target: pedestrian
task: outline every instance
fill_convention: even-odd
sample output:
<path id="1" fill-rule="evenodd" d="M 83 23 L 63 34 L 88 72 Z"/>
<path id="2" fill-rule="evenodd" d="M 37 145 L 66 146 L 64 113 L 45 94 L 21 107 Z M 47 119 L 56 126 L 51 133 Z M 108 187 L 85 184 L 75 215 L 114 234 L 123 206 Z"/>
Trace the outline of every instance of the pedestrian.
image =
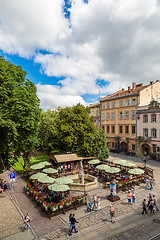
<path id="1" fill-rule="evenodd" d="M 94 204 L 90 201 L 87 208 L 87 212 L 91 212 L 93 210 L 92 205 Z"/>
<path id="2" fill-rule="evenodd" d="M 136 205 L 135 202 L 136 197 L 134 191 L 133 191 L 131 195 L 132 197 L 132 201 L 133 205 Z"/>
<path id="3" fill-rule="evenodd" d="M 68 171 L 70 172 L 71 171 L 71 167 L 69 163 L 68 165 Z"/>
<path id="4" fill-rule="evenodd" d="M 75 216 L 75 214 L 73 214 L 70 220 L 71 222 L 71 229 L 69 233 L 69 236 L 73 235 L 72 234 L 73 229 L 74 229 L 76 234 L 78 231 L 76 230 L 75 223 L 78 223 L 78 221 L 76 221 Z"/>
<path id="5" fill-rule="evenodd" d="M 150 190 L 154 189 L 153 188 L 153 180 L 154 179 L 150 178 Z"/>
<path id="6" fill-rule="evenodd" d="M 101 210 L 100 201 L 100 197 L 98 195 L 97 197 L 97 211 Z"/>
<path id="7" fill-rule="evenodd" d="M 152 199 L 153 198 L 151 194 L 149 194 L 148 199 L 148 203 L 147 205 L 149 208 L 150 202 Z"/>
<path id="8" fill-rule="evenodd" d="M 146 183 L 146 187 L 148 190 L 149 186 L 149 180 L 146 176 L 146 181 L 145 179 Z"/>
<path id="9" fill-rule="evenodd" d="M 115 211 L 112 205 L 110 205 L 109 212 L 110 212 L 111 222 L 114 223 L 115 223 L 114 217 Z"/>
<path id="10" fill-rule="evenodd" d="M 132 203 L 131 204 L 131 199 L 132 197 L 130 192 L 128 192 L 127 196 L 128 200 L 128 204 L 131 205 Z"/>
<path id="11" fill-rule="evenodd" d="M 61 173 L 63 173 L 63 165 L 61 165 Z"/>
<path id="12" fill-rule="evenodd" d="M 24 219 L 25 223 L 24 228 L 24 230 L 26 226 L 27 228 L 27 230 L 30 231 L 30 227 L 29 222 L 31 222 L 31 219 L 29 213 L 27 213 Z"/>
<path id="13" fill-rule="evenodd" d="M 155 195 L 153 195 L 153 205 L 155 209 L 155 210 L 159 211 L 158 207 L 157 206 L 157 201 Z"/>
<path id="14" fill-rule="evenodd" d="M 69 217 L 69 223 L 70 223 L 69 228 L 69 232 L 70 234 L 72 223 L 71 225 L 71 220 L 72 214 L 70 214 Z"/>
<path id="15" fill-rule="evenodd" d="M 144 211 L 147 215 L 147 208 L 146 210 L 147 204 L 146 203 L 146 199 L 144 199 L 142 203 L 143 209 L 142 214 L 144 214 Z"/>
<path id="16" fill-rule="evenodd" d="M 93 195 L 93 211 L 96 207 L 96 195 Z"/>
<path id="17" fill-rule="evenodd" d="M 67 164 L 65 164 L 64 169 L 65 169 L 65 173 L 67 173 Z"/>
<path id="18" fill-rule="evenodd" d="M 152 198 L 149 202 L 149 206 L 148 207 L 151 213 L 153 213 L 153 200 Z"/>

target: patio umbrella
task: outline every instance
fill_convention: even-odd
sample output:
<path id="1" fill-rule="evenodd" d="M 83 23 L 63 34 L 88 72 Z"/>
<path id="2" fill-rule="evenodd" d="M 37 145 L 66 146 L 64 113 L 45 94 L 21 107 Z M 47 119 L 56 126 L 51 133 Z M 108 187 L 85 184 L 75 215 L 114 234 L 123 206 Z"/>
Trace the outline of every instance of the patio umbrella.
<path id="1" fill-rule="evenodd" d="M 41 163 L 46 166 L 51 166 L 52 164 L 46 161 L 42 162 Z"/>
<path id="2" fill-rule="evenodd" d="M 38 178 L 38 181 L 42 183 L 47 183 L 45 184 L 49 183 L 47 184 L 51 183 L 50 184 L 56 181 L 54 180 L 56 179 L 46 176 L 48 177 L 42 178 Z"/>
<path id="3" fill-rule="evenodd" d="M 121 163 L 122 166 L 127 167 L 136 167 L 136 165 L 135 164 L 130 162 L 125 162 L 127 163 Z"/>
<path id="4" fill-rule="evenodd" d="M 32 169 L 37 170 L 41 169 L 45 167 L 45 165 L 41 163 L 37 163 L 39 164 L 35 164 L 30 167 Z"/>
<path id="5" fill-rule="evenodd" d="M 32 179 L 38 179 L 40 177 L 46 177 L 48 176 L 44 173 L 37 173 L 33 175 L 29 178 Z"/>
<path id="6" fill-rule="evenodd" d="M 55 181 L 57 184 L 68 184 L 73 183 L 73 180 L 67 177 L 63 177 L 59 178 L 56 178 Z"/>
<path id="7" fill-rule="evenodd" d="M 140 175 L 144 173 L 144 171 L 143 170 L 138 168 L 133 168 L 135 169 L 131 169 L 127 172 L 134 175 Z"/>
<path id="8" fill-rule="evenodd" d="M 118 164 L 116 165 L 121 165 L 127 162 L 126 160 L 118 159 L 114 160 L 113 159 L 113 163 Z"/>
<path id="9" fill-rule="evenodd" d="M 110 168 L 111 167 L 105 164 L 101 164 L 101 165 L 96 166 L 96 169 L 103 170 Z"/>
<path id="10" fill-rule="evenodd" d="M 104 170 L 108 173 L 112 173 L 111 174 L 120 172 L 121 171 L 120 168 L 112 167 L 108 168 L 107 168 Z"/>
<path id="11" fill-rule="evenodd" d="M 49 169 L 44 169 L 43 172 L 48 173 L 52 173 L 53 174 L 58 172 L 58 170 L 51 168 L 47 168 Z"/>
<path id="12" fill-rule="evenodd" d="M 68 185 L 58 184 L 53 184 L 49 186 L 48 185 L 48 189 L 52 191 L 58 192 L 62 192 L 66 191 L 70 189 Z"/>
<path id="13" fill-rule="evenodd" d="M 100 160 L 98 159 L 93 159 L 95 160 L 91 160 L 87 163 L 92 164 L 94 164 L 92 165 L 100 163 Z"/>

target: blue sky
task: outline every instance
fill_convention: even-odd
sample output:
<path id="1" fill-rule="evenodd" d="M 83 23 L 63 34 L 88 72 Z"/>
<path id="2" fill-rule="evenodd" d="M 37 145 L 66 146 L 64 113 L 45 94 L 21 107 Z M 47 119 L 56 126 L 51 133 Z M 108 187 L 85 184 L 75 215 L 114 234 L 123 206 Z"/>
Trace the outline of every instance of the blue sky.
<path id="1" fill-rule="evenodd" d="M 109 1 L 103 0 L 46 0 L 11 0 L 0 0 L 0 53 L 7 60 L 17 65 L 21 65 L 27 73 L 27 77 L 37 86 L 37 94 L 41 101 L 41 107 L 45 109 L 70 106 L 80 103 L 86 105 L 98 101 L 99 93 L 103 97 L 122 88 L 126 88 L 134 82 L 139 83 L 148 83 L 152 80 L 159 79 L 160 45 L 159 46 L 160 38 L 159 30 L 160 18 L 160 8 L 158 0 L 131 0 L 130 4 L 127 0 L 113 0 Z M 99 75 L 101 84 L 99 88 Z"/>

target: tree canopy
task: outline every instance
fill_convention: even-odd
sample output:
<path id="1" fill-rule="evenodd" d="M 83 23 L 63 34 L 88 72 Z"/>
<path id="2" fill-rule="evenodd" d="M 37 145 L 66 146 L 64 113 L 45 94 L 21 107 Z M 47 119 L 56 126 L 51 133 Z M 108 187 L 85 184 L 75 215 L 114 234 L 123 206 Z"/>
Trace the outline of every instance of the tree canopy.
<path id="1" fill-rule="evenodd" d="M 38 131 L 40 111 L 39 108 L 39 100 L 36 94 L 36 88 L 34 84 L 30 80 L 26 79 L 26 73 L 21 66 L 17 66 L 7 61 L 2 57 L 0 55 L 0 134 L 0 153 L 7 165 L 10 153 L 13 153 L 13 156 L 18 156 L 23 153 L 24 158 L 28 159 L 28 153 L 34 149 L 38 142 Z"/>
<path id="2" fill-rule="evenodd" d="M 45 146 L 45 149 L 48 149 L 48 151 L 70 152 L 74 152 L 81 156 L 95 156 L 100 157 L 102 160 L 109 157 L 109 152 L 107 146 L 107 141 L 106 136 L 103 131 L 96 128 L 93 123 L 89 115 L 90 109 L 80 104 L 72 107 L 67 107 L 62 109 L 55 113 L 49 111 L 42 113 L 41 130 L 40 137 L 41 135 L 41 145 Z"/>

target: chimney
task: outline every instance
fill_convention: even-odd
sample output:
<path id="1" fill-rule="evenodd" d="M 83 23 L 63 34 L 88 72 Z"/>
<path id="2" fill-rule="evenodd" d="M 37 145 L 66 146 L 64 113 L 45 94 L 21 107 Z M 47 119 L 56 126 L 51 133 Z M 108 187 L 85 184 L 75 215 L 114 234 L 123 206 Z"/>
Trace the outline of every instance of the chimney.
<path id="1" fill-rule="evenodd" d="M 128 92 L 131 92 L 131 88 L 132 87 L 128 86 Z"/>
<path id="2" fill-rule="evenodd" d="M 133 90 L 136 89 L 136 83 L 133 82 L 132 84 L 132 88 Z"/>
<path id="3" fill-rule="evenodd" d="M 150 85 L 153 85 L 153 81 L 150 81 Z"/>
<path id="4" fill-rule="evenodd" d="M 139 84 L 137 84 L 136 87 L 142 87 L 144 85 L 141 83 Z"/>
<path id="5" fill-rule="evenodd" d="M 159 80 L 156 80 L 156 82 L 159 82 Z"/>

